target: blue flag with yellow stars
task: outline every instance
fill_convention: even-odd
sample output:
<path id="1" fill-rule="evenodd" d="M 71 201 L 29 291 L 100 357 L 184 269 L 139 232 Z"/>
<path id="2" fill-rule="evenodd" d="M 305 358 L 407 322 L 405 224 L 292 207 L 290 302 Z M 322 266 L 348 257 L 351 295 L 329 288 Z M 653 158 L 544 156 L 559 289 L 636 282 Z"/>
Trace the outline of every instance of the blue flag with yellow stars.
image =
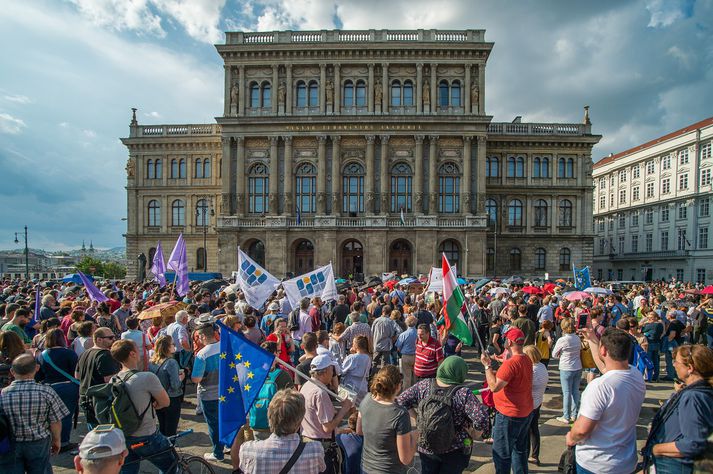
<path id="1" fill-rule="evenodd" d="M 251 342 L 242 335 L 230 329 L 218 321 L 220 329 L 219 380 L 219 440 L 227 446 L 231 446 L 240 428 L 246 423 L 247 415 L 259 393 L 273 365 L 274 355 Z"/>
<path id="2" fill-rule="evenodd" d="M 574 275 L 575 287 L 577 290 L 582 291 L 592 286 L 591 283 L 589 268 L 588 266 L 580 269 L 577 269 L 573 264 L 573 271 Z"/>

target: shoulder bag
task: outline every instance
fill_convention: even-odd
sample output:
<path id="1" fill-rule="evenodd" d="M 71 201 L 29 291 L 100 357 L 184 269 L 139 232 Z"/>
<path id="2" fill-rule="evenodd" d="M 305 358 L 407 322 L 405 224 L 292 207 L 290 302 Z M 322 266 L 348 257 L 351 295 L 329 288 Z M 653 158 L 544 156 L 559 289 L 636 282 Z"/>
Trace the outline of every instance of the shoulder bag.
<path id="1" fill-rule="evenodd" d="M 45 349 L 42 353 L 42 357 L 44 361 L 50 365 L 53 369 L 62 375 L 66 378 L 71 382 L 79 386 L 80 385 L 80 381 L 57 366 L 52 360 L 49 355 L 48 349 Z"/>

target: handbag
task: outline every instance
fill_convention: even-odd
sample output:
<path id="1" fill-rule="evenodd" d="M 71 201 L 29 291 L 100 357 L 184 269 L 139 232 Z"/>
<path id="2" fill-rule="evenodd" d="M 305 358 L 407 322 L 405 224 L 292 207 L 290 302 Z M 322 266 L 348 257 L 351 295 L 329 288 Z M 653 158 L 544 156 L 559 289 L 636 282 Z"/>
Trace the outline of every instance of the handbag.
<path id="1" fill-rule="evenodd" d="M 580 353 L 580 357 L 583 369 L 592 369 L 597 367 L 592 354 L 590 346 L 587 342 L 582 342 L 582 349 Z"/>
<path id="2" fill-rule="evenodd" d="M 60 368 L 54 363 L 50 357 L 47 348 L 42 353 L 42 357 L 44 361 L 50 365 L 53 369 L 62 375 L 66 378 L 71 382 L 79 386 L 80 385 L 80 381 Z"/>

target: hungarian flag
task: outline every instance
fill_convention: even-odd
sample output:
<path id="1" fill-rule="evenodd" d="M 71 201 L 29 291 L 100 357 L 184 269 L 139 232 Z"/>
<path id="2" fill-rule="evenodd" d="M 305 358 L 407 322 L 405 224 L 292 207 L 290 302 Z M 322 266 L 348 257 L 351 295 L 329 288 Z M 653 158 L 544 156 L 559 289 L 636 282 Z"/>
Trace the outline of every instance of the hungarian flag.
<path id="1" fill-rule="evenodd" d="M 444 253 L 442 259 L 443 288 L 444 304 L 445 304 L 443 312 L 445 322 L 445 326 L 448 332 L 465 344 L 472 345 L 473 341 L 471 333 L 463 316 L 461 311 L 465 302 L 465 298 L 461 288 L 458 284 L 455 269 L 451 267 Z"/>

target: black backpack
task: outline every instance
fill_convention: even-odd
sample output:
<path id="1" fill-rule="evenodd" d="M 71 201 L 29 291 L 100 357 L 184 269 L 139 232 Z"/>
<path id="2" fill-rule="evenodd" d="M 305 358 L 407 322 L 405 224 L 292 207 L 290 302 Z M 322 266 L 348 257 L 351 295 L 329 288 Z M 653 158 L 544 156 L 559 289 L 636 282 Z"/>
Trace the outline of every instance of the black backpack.
<path id="1" fill-rule="evenodd" d="M 118 375 L 113 376 L 110 382 L 103 384 L 90 387 L 87 392 L 87 397 L 92 400 L 95 411 L 95 415 L 98 421 L 103 424 L 113 424 L 122 430 L 126 436 L 132 435 L 141 425 L 143 419 L 147 412 L 152 406 L 151 398 L 146 408 L 140 413 L 139 413 L 130 396 L 126 382 L 129 378 L 136 374 L 137 370 L 131 370 L 129 375 L 123 378 Z"/>
<path id="2" fill-rule="evenodd" d="M 453 394 L 462 386 L 458 385 L 447 388 L 438 387 L 434 379 L 431 379 L 428 396 L 421 401 L 417 408 L 417 428 L 420 432 L 418 445 L 435 454 L 442 454 L 448 452 L 451 448 L 456 435 L 451 405 Z"/>
<path id="3" fill-rule="evenodd" d="M 298 331 L 300 328 L 300 308 L 294 308 L 289 314 L 287 324 L 289 330 L 294 331 Z"/>

